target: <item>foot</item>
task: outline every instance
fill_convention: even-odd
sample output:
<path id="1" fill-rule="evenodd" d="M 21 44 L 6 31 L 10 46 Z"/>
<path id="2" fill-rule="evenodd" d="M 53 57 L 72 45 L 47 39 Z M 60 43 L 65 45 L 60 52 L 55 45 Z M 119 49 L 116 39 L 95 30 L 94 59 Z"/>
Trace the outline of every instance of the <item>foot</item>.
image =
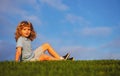
<path id="1" fill-rule="evenodd" d="M 64 56 L 63 57 L 65 60 L 69 58 L 70 54 L 68 53 Z"/>
<path id="2" fill-rule="evenodd" d="M 70 58 L 66 59 L 68 60 L 74 60 L 74 58 L 72 57 Z"/>

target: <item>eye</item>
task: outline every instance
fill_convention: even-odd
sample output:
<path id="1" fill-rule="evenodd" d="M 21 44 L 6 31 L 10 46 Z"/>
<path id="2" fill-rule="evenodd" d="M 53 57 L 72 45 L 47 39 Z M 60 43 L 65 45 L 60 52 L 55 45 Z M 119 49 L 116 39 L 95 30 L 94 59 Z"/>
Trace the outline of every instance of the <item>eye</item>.
<path id="1" fill-rule="evenodd" d="M 31 29 L 27 29 L 30 31 L 31 31 Z"/>
<path id="2" fill-rule="evenodd" d="M 22 29 L 25 30 L 27 29 Z"/>

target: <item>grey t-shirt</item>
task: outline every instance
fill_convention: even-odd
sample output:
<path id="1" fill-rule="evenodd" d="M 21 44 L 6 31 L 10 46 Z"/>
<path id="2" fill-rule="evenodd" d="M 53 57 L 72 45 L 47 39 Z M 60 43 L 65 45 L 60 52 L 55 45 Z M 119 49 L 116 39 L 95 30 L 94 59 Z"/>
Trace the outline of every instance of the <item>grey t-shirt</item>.
<path id="1" fill-rule="evenodd" d="M 33 58 L 34 54 L 32 51 L 31 44 L 31 40 L 27 38 L 21 36 L 21 37 L 18 38 L 17 42 L 16 47 L 22 47 L 22 58 L 23 62 L 25 60 L 31 60 L 29 59 Z"/>

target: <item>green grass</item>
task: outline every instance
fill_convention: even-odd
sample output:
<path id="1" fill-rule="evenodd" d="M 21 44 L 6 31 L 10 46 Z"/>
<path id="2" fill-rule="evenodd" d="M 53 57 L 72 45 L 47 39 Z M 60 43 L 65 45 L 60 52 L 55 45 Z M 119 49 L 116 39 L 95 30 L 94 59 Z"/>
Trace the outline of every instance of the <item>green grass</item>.
<path id="1" fill-rule="evenodd" d="M 17 62 L 19 63 L 15 62 L 11 61 L 10 63 L 10 61 L 0 62 L 0 76 L 120 76 L 120 60 L 94 60 L 82 61 L 78 60 L 80 61 L 52 61 L 36 62 Z"/>

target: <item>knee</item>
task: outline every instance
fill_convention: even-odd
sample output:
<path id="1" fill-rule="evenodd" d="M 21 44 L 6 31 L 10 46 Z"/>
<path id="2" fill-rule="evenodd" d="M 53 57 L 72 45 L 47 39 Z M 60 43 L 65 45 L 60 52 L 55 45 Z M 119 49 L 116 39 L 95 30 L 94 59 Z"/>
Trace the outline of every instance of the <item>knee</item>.
<path id="1" fill-rule="evenodd" d="M 44 43 L 43 46 L 45 47 L 49 47 L 51 45 L 48 43 Z"/>

